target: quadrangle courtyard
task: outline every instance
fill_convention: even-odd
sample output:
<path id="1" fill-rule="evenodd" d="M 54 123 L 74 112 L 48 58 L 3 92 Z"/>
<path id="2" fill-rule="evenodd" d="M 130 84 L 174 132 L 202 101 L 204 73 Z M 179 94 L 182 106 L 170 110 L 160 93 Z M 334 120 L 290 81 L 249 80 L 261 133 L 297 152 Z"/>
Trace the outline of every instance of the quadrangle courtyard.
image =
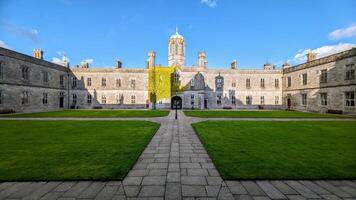
<path id="1" fill-rule="evenodd" d="M 352 199 L 356 198 L 356 133 L 356 120 L 352 117 L 283 111 L 179 111 L 177 120 L 174 111 L 114 110 L 81 110 L 13 115 L 1 115 L 0 122 L 0 199 Z"/>

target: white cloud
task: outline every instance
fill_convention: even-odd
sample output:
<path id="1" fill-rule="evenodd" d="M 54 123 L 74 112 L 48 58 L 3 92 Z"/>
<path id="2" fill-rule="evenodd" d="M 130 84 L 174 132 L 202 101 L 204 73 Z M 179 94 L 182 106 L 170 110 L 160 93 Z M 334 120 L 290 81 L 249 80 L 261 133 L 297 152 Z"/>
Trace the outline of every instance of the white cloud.
<path id="1" fill-rule="evenodd" d="M 209 7 L 213 8 L 217 6 L 217 0 L 201 0 L 200 2 L 203 4 L 207 5 Z"/>
<path id="2" fill-rule="evenodd" d="M 0 47 L 10 49 L 8 45 L 4 42 L 0 40 Z"/>
<path id="3" fill-rule="evenodd" d="M 60 65 L 64 65 L 69 62 L 69 61 L 68 57 L 67 57 L 65 52 L 61 51 L 57 51 L 57 53 L 59 57 L 54 57 L 52 58 L 52 62 Z"/>
<path id="4" fill-rule="evenodd" d="M 21 35 L 31 40 L 35 43 L 38 43 L 39 41 L 39 31 L 36 29 L 28 29 L 17 25 L 13 23 L 5 22 L 3 24 L 4 28 L 10 32 L 12 32 L 16 34 Z"/>
<path id="5" fill-rule="evenodd" d="M 338 43 L 340 44 L 332 45 L 328 45 L 317 48 L 312 50 L 310 49 L 300 49 L 294 57 L 294 58 L 290 60 L 291 64 L 299 64 L 305 62 L 306 62 L 306 54 L 312 52 L 316 53 L 318 55 L 315 57 L 319 58 L 324 57 L 330 55 L 356 47 L 356 44 L 344 43 Z"/>
<path id="6" fill-rule="evenodd" d="M 93 63 L 94 59 L 86 59 L 84 60 L 83 61 L 89 64 Z"/>
<path id="7" fill-rule="evenodd" d="M 356 37 L 356 24 L 354 24 L 346 28 L 337 29 L 333 31 L 330 33 L 329 34 L 329 38 L 334 39 L 339 39 L 343 38 Z"/>

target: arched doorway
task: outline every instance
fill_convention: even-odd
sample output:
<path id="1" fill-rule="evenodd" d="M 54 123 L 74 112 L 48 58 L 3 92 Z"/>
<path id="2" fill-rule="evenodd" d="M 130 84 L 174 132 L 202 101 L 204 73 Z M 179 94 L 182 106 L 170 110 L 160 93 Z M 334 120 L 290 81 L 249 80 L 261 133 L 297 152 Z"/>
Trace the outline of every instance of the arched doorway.
<path id="1" fill-rule="evenodd" d="M 171 109 L 177 109 L 175 108 L 179 109 L 182 109 L 182 98 L 178 96 L 173 96 L 171 100 Z"/>

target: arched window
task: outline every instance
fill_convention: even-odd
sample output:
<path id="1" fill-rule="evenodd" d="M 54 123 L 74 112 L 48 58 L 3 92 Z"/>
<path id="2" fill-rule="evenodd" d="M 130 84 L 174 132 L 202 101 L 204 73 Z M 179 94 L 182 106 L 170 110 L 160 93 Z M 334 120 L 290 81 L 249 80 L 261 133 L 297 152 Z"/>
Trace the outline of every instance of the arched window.
<path id="1" fill-rule="evenodd" d="M 175 45 L 176 51 L 175 49 L 175 54 L 178 55 L 178 43 L 176 41 L 176 47 Z"/>

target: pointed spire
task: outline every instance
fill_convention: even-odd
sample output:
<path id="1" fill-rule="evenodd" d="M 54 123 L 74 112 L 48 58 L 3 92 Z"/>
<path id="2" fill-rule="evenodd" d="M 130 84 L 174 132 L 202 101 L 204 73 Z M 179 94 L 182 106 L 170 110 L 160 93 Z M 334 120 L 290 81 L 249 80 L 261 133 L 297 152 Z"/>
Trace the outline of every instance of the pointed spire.
<path id="1" fill-rule="evenodd" d="M 176 25 L 176 35 L 179 35 L 178 31 L 178 27 Z"/>

